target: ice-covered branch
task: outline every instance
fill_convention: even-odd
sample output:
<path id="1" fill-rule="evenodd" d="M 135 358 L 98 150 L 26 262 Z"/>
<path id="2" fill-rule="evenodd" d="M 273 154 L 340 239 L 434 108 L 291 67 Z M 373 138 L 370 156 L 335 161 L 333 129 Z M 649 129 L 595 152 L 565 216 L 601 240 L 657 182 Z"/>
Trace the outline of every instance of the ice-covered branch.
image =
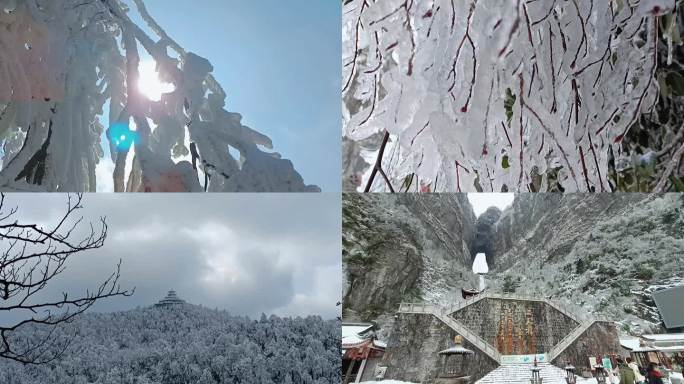
<path id="1" fill-rule="evenodd" d="M 608 191 L 612 190 L 608 174 L 608 153 L 611 146 L 617 149 L 643 113 L 651 110 L 657 100 L 658 84 L 656 78 L 661 17 L 678 13 L 674 0 L 607 1 L 513 0 L 495 2 L 472 0 L 351 0 L 344 3 L 343 22 L 343 73 L 344 137 L 359 142 L 385 130 L 391 134 L 387 150 L 393 158 L 382 161 L 392 181 L 398 183 L 414 173 L 423 184 L 437 191 L 543 191 L 551 189 L 570 191 Z M 363 185 L 374 168 L 368 168 L 359 187 Z M 375 190 L 386 190 L 385 184 L 375 183 Z M 371 159 L 377 151 L 362 155 Z"/>

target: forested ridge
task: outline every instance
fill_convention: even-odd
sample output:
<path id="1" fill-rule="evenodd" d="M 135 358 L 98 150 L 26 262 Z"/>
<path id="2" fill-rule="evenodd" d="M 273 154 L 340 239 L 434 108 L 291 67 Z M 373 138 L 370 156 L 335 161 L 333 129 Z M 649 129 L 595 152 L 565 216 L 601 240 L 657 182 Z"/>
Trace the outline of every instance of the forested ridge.
<path id="1" fill-rule="evenodd" d="M 60 359 L 41 365 L 24 365 L 11 361 L 0 361 L 0 384 L 83 384 L 87 383 L 108 384 L 162 384 L 283 383 L 340 383 L 340 323 L 336 320 L 325 320 L 317 316 L 290 318 L 262 315 L 259 321 L 224 312 L 186 304 L 167 308 L 140 308 L 126 312 L 86 314 L 56 331 L 63 337 L 71 338 L 71 345 Z M 46 331 L 33 328 L 13 337 L 19 341 Z"/>

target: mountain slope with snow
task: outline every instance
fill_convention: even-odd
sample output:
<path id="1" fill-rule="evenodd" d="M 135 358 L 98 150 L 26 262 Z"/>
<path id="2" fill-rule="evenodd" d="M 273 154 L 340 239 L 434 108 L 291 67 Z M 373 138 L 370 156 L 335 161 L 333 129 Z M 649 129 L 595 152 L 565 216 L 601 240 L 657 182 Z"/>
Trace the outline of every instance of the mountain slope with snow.
<path id="1" fill-rule="evenodd" d="M 488 288 L 494 292 L 511 291 L 541 295 L 582 306 L 585 311 L 604 314 L 622 322 L 622 331 L 635 333 L 660 331 L 660 320 L 650 292 L 684 282 L 684 196 L 677 194 L 654 195 L 638 194 L 517 194 L 514 203 L 502 212 L 492 210 L 476 219 L 465 195 L 360 196 L 346 195 L 343 204 L 343 262 L 347 283 L 345 287 L 344 315 L 367 312 L 365 320 L 386 319 L 393 315 L 399 301 L 423 301 L 436 303 L 457 300 L 461 287 L 473 288 L 472 260 L 477 253 L 486 251 L 489 263 Z M 349 284 L 349 279 L 363 277 L 364 285 Z M 354 257 L 363 257 L 369 264 L 357 263 Z M 427 242 L 421 240 L 429 237 L 447 240 Z M 390 281 L 401 282 L 399 293 Z M 374 244 L 369 238 L 383 240 Z"/>

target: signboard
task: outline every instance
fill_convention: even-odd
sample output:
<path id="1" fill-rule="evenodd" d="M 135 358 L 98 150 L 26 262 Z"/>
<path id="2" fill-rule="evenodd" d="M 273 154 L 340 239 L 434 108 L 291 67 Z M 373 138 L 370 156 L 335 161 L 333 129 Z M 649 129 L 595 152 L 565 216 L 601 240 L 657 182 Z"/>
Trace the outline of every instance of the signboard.
<path id="1" fill-rule="evenodd" d="M 386 373 L 387 367 L 381 366 L 376 366 L 374 374 L 374 378 L 377 380 L 380 380 L 384 378 Z"/>
<path id="2" fill-rule="evenodd" d="M 527 363 L 532 364 L 536 358 L 537 362 L 541 363 L 547 361 L 547 354 L 533 354 L 529 355 L 501 355 L 501 364 L 525 364 Z"/>
<path id="3" fill-rule="evenodd" d="M 590 357 L 589 358 L 589 366 L 590 366 L 592 370 L 598 365 L 596 357 L 592 356 Z"/>

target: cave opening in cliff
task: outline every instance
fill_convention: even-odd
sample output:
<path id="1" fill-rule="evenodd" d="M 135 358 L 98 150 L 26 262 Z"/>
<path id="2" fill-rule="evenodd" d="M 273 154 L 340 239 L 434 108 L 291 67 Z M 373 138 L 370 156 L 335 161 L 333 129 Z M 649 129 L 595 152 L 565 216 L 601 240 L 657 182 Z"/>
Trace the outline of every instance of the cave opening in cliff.
<path id="1" fill-rule="evenodd" d="M 475 263 L 477 254 L 482 253 L 489 268 L 495 268 L 496 263 L 496 235 L 496 224 L 502 215 L 503 211 L 512 204 L 515 196 L 513 193 L 468 193 L 467 196 L 476 218 L 474 235 L 470 244 L 471 258 L 471 262 Z"/>
<path id="2" fill-rule="evenodd" d="M 478 291 L 481 292 L 485 290 L 486 286 L 485 276 L 489 271 L 489 269 L 486 258 L 486 254 L 482 253 L 477 253 L 472 266 L 472 272 L 478 275 Z"/>

